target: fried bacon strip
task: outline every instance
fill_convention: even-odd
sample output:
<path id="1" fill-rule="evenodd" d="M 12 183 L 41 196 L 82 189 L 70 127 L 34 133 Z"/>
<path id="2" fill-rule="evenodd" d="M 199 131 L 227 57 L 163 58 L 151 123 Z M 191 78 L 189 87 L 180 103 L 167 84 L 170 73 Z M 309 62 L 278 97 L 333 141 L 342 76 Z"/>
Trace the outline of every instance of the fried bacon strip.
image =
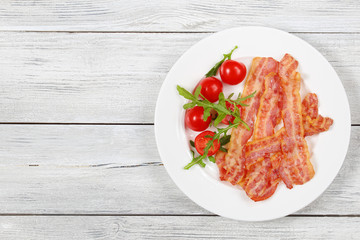
<path id="1" fill-rule="evenodd" d="M 284 91 L 284 95 L 282 113 L 286 135 L 285 133 L 281 142 L 281 148 L 284 155 L 284 158 L 280 165 L 279 170 L 280 175 L 287 187 L 291 189 L 294 184 L 299 185 L 303 184 L 310 180 L 314 175 L 314 170 L 310 160 L 310 156 L 306 140 L 304 138 L 304 133 L 301 110 L 300 85 L 301 78 L 299 73 L 296 71 L 298 63 L 291 55 L 286 54 L 280 62 L 279 67 L 279 75 L 281 79 L 281 85 Z"/>
<path id="2" fill-rule="evenodd" d="M 333 121 L 331 118 L 325 117 L 318 115 L 318 102 L 316 94 L 310 92 L 304 99 L 302 103 L 302 111 L 304 132 L 304 136 L 309 136 L 323 132 L 328 130 L 333 123 Z M 285 131 L 284 127 L 275 134 L 271 136 L 264 138 L 252 141 L 247 143 L 245 147 L 245 153 L 246 161 L 250 164 L 260 156 L 281 151 L 281 139 Z M 313 102 L 310 104 L 308 103 Z"/>
<path id="3" fill-rule="evenodd" d="M 314 119 L 311 119 L 308 115 L 303 122 L 305 131 L 304 136 L 311 136 L 328 130 L 333 123 L 333 119 L 319 115 L 318 116 L 318 117 Z"/>
<path id="4" fill-rule="evenodd" d="M 307 117 L 308 115 L 311 119 L 315 119 L 318 115 L 318 99 L 316 94 L 314 93 L 308 93 L 304 98 L 302 102 L 302 115 L 303 119 Z"/>
<path id="5" fill-rule="evenodd" d="M 276 126 L 281 118 L 280 110 L 279 105 L 279 100 L 281 97 L 281 91 L 280 80 L 279 76 L 275 73 L 271 73 L 266 76 L 265 83 L 265 89 L 264 93 L 261 98 L 260 103 L 259 109 L 257 114 L 257 118 L 254 129 L 254 133 L 253 138 L 254 140 L 259 139 L 273 135 L 275 126 Z"/>
<path id="6" fill-rule="evenodd" d="M 255 58 L 253 62 L 244 87 L 243 97 L 257 91 L 255 97 L 247 100 L 248 107 L 242 109 L 241 115 L 243 119 L 250 127 L 250 132 L 241 126 L 232 131 L 228 154 L 221 151 L 217 153 L 216 158 L 220 173 L 220 179 L 228 181 L 233 184 L 239 184 L 253 201 L 260 201 L 269 198 L 275 191 L 279 182 L 283 180 L 288 188 L 305 183 L 313 177 L 314 171 L 310 160 L 305 136 L 310 136 L 328 130 L 333 123 L 332 119 L 318 114 L 318 99 L 316 94 L 312 93 L 307 94 L 302 102 L 300 98 L 300 74 L 296 72 L 298 62 L 287 53 L 279 63 L 271 58 Z M 274 134 L 274 127 L 283 119 L 284 127 Z M 247 143 L 253 132 L 253 140 Z M 256 121 L 254 126 L 255 115 Z"/>
<path id="7" fill-rule="evenodd" d="M 246 165 L 250 165 L 257 161 L 257 159 L 267 154 L 279 152 L 281 151 L 281 142 L 283 137 L 285 133 L 285 129 L 283 128 L 282 128 L 273 135 L 260 139 L 252 141 L 246 144 L 244 150 L 246 161 Z"/>
<path id="8" fill-rule="evenodd" d="M 316 94 L 314 93 L 310 93 L 305 96 L 305 97 L 302 103 L 302 112 L 304 131 L 304 136 L 309 136 L 320 133 L 321 132 L 327 131 L 333 123 L 333 119 L 326 117 L 324 117 L 318 114 L 318 99 Z"/>
<path id="9" fill-rule="evenodd" d="M 269 198 L 275 191 L 279 182 L 281 180 L 278 173 L 278 168 L 282 158 L 280 153 L 272 156 L 271 159 L 269 154 L 262 154 L 257 156 L 252 162 L 246 161 L 246 167 L 247 171 L 246 176 L 239 184 L 242 186 L 248 196 L 255 201 L 260 201 Z M 271 73 L 265 77 L 265 90 L 261 98 L 259 108 L 255 125 L 253 139 L 259 139 L 273 135 L 275 127 L 281 119 L 281 114 L 279 106 L 279 101 L 281 98 L 281 92 L 280 79 L 277 73 Z"/>
<path id="10" fill-rule="evenodd" d="M 254 58 L 247 78 L 245 84 L 242 96 L 243 97 L 247 96 L 256 91 L 255 96 L 246 100 L 245 102 L 248 106 L 241 109 L 241 113 L 242 119 L 249 125 L 250 131 L 241 125 L 233 130 L 231 135 L 231 139 L 229 144 L 229 148 L 224 160 L 216 162 L 218 166 L 220 174 L 220 179 L 228 181 L 234 185 L 238 183 L 245 176 L 245 160 L 243 152 L 243 147 L 252 135 L 255 117 L 259 107 L 261 97 L 264 91 L 264 82 L 265 76 L 272 72 L 277 72 L 278 66 L 278 62 L 272 58 L 263 58 L 258 57 Z"/>
<path id="11" fill-rule="evenodd" d="M 247 175 L 244 189 L 246 193 L 252 200 L 257 201 L 261 201 L 266 199 L 272 196 L 276 189 L 278 184 L 281 180 L 281 179 L 278 173 L 278 169 L 282 159 L 282 153 L 277 153 L 270 158 L 269 155 L 265 155 L 265 157 L 261 160 L 252 165 L 249 170 Z"/>

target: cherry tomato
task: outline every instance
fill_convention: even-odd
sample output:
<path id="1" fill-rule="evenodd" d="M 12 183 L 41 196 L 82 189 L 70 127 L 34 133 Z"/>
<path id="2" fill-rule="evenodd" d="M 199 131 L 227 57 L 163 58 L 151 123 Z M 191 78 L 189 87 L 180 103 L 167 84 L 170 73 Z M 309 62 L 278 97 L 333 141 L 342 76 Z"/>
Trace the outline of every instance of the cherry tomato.
<path id="1" fill-rule="evenodd" d="M 247 69 L 246 71 L 246 66 L 242 63 L 232 60 L 226 60 L 220 67 L 220 76 L 223 82 L 228 84 L 231 85 L 236 85 L 243 81 L 246 75 Z"/>
<path id="2" fill-rule="evenodd" d="M 226 115 L 226 116 L 221 122 L 227 125 L 228 125 L 234 121 L 235 117 L 231 115 Z M 232 111 L 234 111 L 234 105 L 227 101 L 226 102 L 226 108 Z M 241 109 L 241 105 L 237 105 L 237 106 L 239 109 L 239 113 L 242 111 L 240 111 Z"/>
<path id="3" fill-rule="evenodd" d="M 202 79 L 197 85 L 194 90 L 200 85 L 201 85 L 201 93 L 205 98 L 211 102 L 215 102 L 219 100 L 219 95 L 223 90 L 223 86 L 222 82 L 218 79 L 214 77 L 207 77 L 209 78 Z"/>
<path id="4" fill-rule="evenodd" d="M 211 121 L 211 117 L 210 115 L 206 121 L 203 120 L 204 108 L 199 106 L 194 106 L 196 107 L 187 110 L 185 114 L 185 122 L 186 126 L 195 131 L 202 131 L 209 127 L 209 125 Z"/>
<path id="5" fill-rule="evenodd" d="M 202 155 L 204 154 L 204 150 L 206 147 L 207 143 L 211 140 L 212 140 L 212 137 L 207 137 L 210 136 L 214 136 L 215 134 L 214 132 L 210 131 L 205 131 L 201 133 L 195 138 L 195 147 L 198 153 Z M 220 143 L 218 139 L 217 139 L 215 140 L 214 140 L 213 144 L 208 151 L 207 157 L 215 154 L 220 148 Z"/>

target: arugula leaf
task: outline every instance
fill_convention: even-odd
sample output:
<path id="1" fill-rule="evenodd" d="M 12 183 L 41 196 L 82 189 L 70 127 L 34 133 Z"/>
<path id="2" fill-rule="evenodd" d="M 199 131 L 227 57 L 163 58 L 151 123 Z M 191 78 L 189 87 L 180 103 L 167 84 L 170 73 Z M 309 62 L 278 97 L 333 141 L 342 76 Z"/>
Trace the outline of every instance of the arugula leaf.
<path id="1" fill-rule="evenodd" d="M 219 104 L 224 107 L 226 107 L 225 97 L 222 91 L 219 95 Z"/>
<path id="2" fill-rule="evenodd" d="M 231 111 L 226 108 L 225 101 L 220 101 L 220 103 L 212 103 L 205 99 L 203 100 L 198 99 L 192 94 L 185 89 L 177 85 L 177 89 L 180 95 L 187 99 L 192 101 L 193 103 L 194 101 L 197 106 L 200 106 L 204 108 L 204 110 L 207 108 L 213 109 L 220 115 L 221 113 L 225 113 L 227 115 L 231 115 L 235 117 L 236 120 L 236 118 L 240 119 L 240 115 L 235 113 L 236 112 Z M 245 122 L 241 120 L 240 122 L 244 125 L 246 129 L 251 130 Z M 190 106 L 185 104 L 187 108 L 188 106 Z"/>
<path id="3" fill-rule="evenodd" d="M 217 128 L 218 132 L 215 132 L 215 136 L 207 135 L 204 137 L 209 137 L 213 138 L 209 141 L 208 141 L 206 146 L 204 150 L 204 154 L 197 157 L 194 157 L 194 154 L 192 161 L 184 167 L 185 170 L 189 169 L 196 164 L 198 164 L 202 167 L 205 167 L 205 163 L 202 161 L 207 158 L 211 161 L 213 157 L 214 159 L 213 159 L 215 162 L 215 159 L 214 157 L 210 156 L 207 156 L 209 150 L 213 145 L 214 141 L 217 140 L 221 141 L 220 136 L 223 134 L 227 136 L 231 136 L 230 135 L 226 135 L 227 131 L 232 128 L 235 127 L 236 127 L 241 123 L 239 122 L 240 123 L 230 124 L 228 127 L 224 128 Z M 227 150 L 221 147 L 219 148 L 222 148 L 222 151 L 227 151 Z"/>
<path id="4" fill-rule="evenodd" d="M 179 95 L 183 96 L 184 98 L 190 100 L 194 100 L 195 98 L 192 94 L 185 89 L 181 87 L 178 85 L 177 84 L 177 88 Z"/>
<path id="5" fill-rule="evenodd" d="M 235 46 L 231 51 L 231 52 L 227 54 L 223 54 L 223 59 L 215 64 L 215 66 L 211 69 L 209 71 L 205 76 L 208 77 L 215 76 L 217 73 L 218 69 L 225 60 L 230 59 L 231 59 L 232 54 L 234 50 L 238 48 L 238 46 Z"/>
<path id="6" fill-rule="evenodd" d="M 204 112 L 203 116 L 205 121 L 211 114 L 213 109 L 217 114 L 217 116 L 213 122 L 213 124 L 215 127 L 228 115 L 234 116 L 234 122 L 225 128 L 218 128 L 214 136 L 204 136 L 212 139 L 208 141 L 206 146 L 204 150 L 204 154 L 196 157 L 194 151 L 192 151 L 192 161 L 185 166 L 184 169 L 188 169 L 197 164 L 204 168 L 206 165 L 203 160 L 207 158 L 209 159 L 209 161 L 215 162 L 215 158 L 212 156 L 207 156 L 209 149 L 213 146 L 215 140 L 220 140 L 220 150 L 224 152 L 228 151 L 222 146 L 226 144 L 230 141 L 230 135 L 227 135 L 227 131 L 232 128 L 239 126 L 241 124 L 248 130 L 250 130 L 249 126 L 242 120 L 240 116 L 240 112 L 236 105 L 247 106 L 247 105 L 241 102 L 254 96 L 256 92 L 254 92 L 248 96 L 242 98 L 240 93 L 235 101 L 230 98 L 235 94 L 231 94 L 226 99 L 223 93 L 219 93 L 219 99 L 218 103 L 212 103 L 206 99 L 205 99 L 201 93 L 201 86 L 197 87 L 194 94 L 191 93 L 185 89 L 177 85 L 177 89 L 180 95 L 186 99 L 191 101 L 183 105 L 183 108 L 186 109 L 191 108 L 195 106 L 199 106 L 204 108 Z M 234 105 L 234 111 L 229 110 L 226 106 L 227 101 Z M 190 141 L 190 144 L 193 148 L 195 145 L 193 141 Z M 203 97 L 204 99 L 199 99 L 199 96 Z M 231 52 L 229 56 L 229 60 L 231 56 Z"/>
<path id="7" fill-rule="evenodd" d="M 203 120 L 206 121 L 207 121 L 208 117 L 212 114 L 211 113 L 212 108 L 208 107 L 204 108 Z"/>
<path id="8" fill-rule="evenodd" d="M 215 118 L 213 125 L 216 127 L 227 115 L 225 113 L 222 113 L 218 114 L 218 115 L 216 119 Z"/>
<path id="9" fill-rule="evenodd" d="M 187 170 L 189 169 L 196 164 L 199 164 L 201 167 L 205 167 L 205 163 L 201 160 L 205 159 L 205 156 L 203 155 L 201 155 L 195 158 L 193 158 L 193 160 L 183 168 Z"/>
<path id="10" fill-rule="evenodd" d="M 221 139 L 220 137 L 220 142 L 221 146 L 225 145 L 230 142 L 231 135 L 227 135 L 223 136 Z"/>
<path id="11" fill-rule="evenodd" d="M 208 156 L 209 161 L 213 162 L 214 164 L 216 160 L 215 159 L 213 156 Z"/>
<path id="12" fill-rule="evenodd" d="M 256 92 L 255 90 L 254 92 L 249 95 L 242 98 L 241 98 L 240 94 L 238 97 L 236 101 L 239 102 L 244 101 L 255 96 Z"/>
<path id="13" fill-rule="evenodd" d="M 185 110 L 188 109 L 192 108 L 197 104 L 193 102 L 190 103 L 184 104 L 183 107 Z"/>
<path id="14" fill-rule="evenodd" d="M 195 98 L 198 98 L 200 94 L 202 86 L 200 84 L 196 89 L 194 93 Z"/>
<path id="15" fill-rule="evenodd" d="M 224 152 L 228 152 L 227 149 L 226 149 L 221 146 L 219 150 Z"/>

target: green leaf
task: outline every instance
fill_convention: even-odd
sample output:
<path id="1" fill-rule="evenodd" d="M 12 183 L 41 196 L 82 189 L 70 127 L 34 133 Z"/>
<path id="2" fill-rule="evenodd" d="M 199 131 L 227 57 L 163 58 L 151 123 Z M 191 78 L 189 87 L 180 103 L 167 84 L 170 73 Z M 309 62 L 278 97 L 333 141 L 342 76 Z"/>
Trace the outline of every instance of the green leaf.
<path id="1" fill-rule="evenodd" d="M 238 46 L 235 46 L 231 51 L 231 52 L 227 54 L 223 54 L 223 56 L 224 56 L 222 60 L 216 63 L 214 67 L 210 69 L 208 73 L 207 72 L 205 76 L 208 77 L 215 76 L 217 73 L 218 69 L 225 60 L 230 59 L 231 59 L 232 54 L 234 50 L 238 48 Z"/>
<path id="2" fill-rule="evenodd" d="M 194 93 L 194 97 L 197 99 L 198 99 L 201 91 L 202 86 L 200 84 L 196 89 Z"/>
<path id="3" fill-rule="evenodd" d="M 242 119 L 236 117 L 234 120 L 234 123 L 242 123 L 246 129 L 250 131 L 250 129 L 248 125 L 247 126 L 247 122 L 246 124 Z"/>
<path id="4" fill-rule="evenodd" d="M 256 92 L 255 90 L 254 92 L 249 95 L 242 98 L 239 96 L 241 95 L 239 95 L 237 100 L 235 101 L 244 101 L 255 96 Z"/>
<path id="5" fill-rule="evenodd" d="M 226 107 L 225 98 L 224 94 L 221 92 L 219 95 L 219 104 L 224 107 Z"/>
<path id="6" fill-rule="evenodd" d="M 204 109 L 203 120 L 206 121 L 207 121 L 208 117 L 211 115 L 210 110 L 211 112 L 211 108 L 207 107 L 205 108 Z"/>
<path id="7" fill-rule="evenodd" d="M 235 107 L 235 111 L 232 111 L 226 108 L 226 101 L 230 101 L 232 104 L 237 105 L 237 100 L 246 99 L 254 96 L 255 92 L 247 97 L 241 98 L 241 94 L 236 101 L 229 99 L 225 99 L 224 95 L 222 94 L 219 95 L 219 103 L 212 103 L 205 99 L 201 100 L 196 97 L 185 89 L 177 85 L 177 89 L 180 95 L 187 99 L 193 101 L 189 103 L 183 105 L 185 109 L 190 107 L 199 106 L 204 108 L 204 116 L 206 120 L 210 116 L 210 112 L 213 108 L 217 113 L 218 115 L 214 121 L 214 126 L 217 126 L 227 115 L 231 115 L 235 117 L 234 123 L 225 128 L 218 128 L 218 132 L 215 132 L 215 135 L 208 141 L 206 146 L 204 150 L 204 154 L 197 157 L 194 157 L 195 154 L 192 150 L 192 161 L 183 168 L 188 169 L 197 164 L 198 164 L 202 167 L 205 167 L 203 160 L 207 158 L 208 151 L 213 145 L 215 140 L 219 139 L 224 134 L 223 138 L 225 139 L 229 137 L 226 134 L 229 129 L 239 126 L 241 123 L 246 129 L 250 130 L 249 126 L 241 119 L 239 109 Z M 195 91 L 197 95 L 203 97 L 200 91 L 198 87 Z M 222 147 L 221 147 L 222 151 L 227 151 Z M 224 144 L 225 140 L 221 140 Z M 190 142 L 191 146 L 195 146 Z M 232 97 L 233 93 L 229 96 Z"/>
<path id="8" fill-rule="evenodd" d="M 226 135 L 220 138 L 220 142 L 221 146 L 225 145 L 230 142 L 231 135 Z"/>
<path id="9" fill-rule="evenodd" d="M 234 94 L 235 93 L 231 93 L 228 97 L 228 99 L 232 99 L 231 98 Z"/>
<path id="10" fill-rule="evenodd" d="M 220 114 L 219 113 L 217 117 L 214 121 L 214 125 L 215 127 L 225 118 L 227 114 L 221 113 Z"/>
<path id="11" fill-rule="evenodd" d="M 202 167 L 205 167 L 205 165 L 203 161 L 202 160 L 206 157 L 202 155 L 199 156 L 195 158 L 193 158 L 193 160 L 183 168 L 187 170 L 196 164 L 198 164 Z"/>
<path id="12" fill-rule="evenodd" d="M 218 69 L 225 60 L 224 58 L 223 60 L 222 60 L 215 64 L 215 66 L 211 69 L 210 70 L 205 76 L 208 77 L 215 76 L 217 73 Z"/>
<path id="13" fill-rule="evenodd" d="M 179 95 L 180 95 L 189 100 L 194 100 L 195 97 L 189 92 L 185 89 L 181 87 L 178 85 L 177 84 L 177 88 Z"/>
<path id="14" fill-rule="evenodd" d="M 192 108 L 197 104 L 195 102 L 191 102 L 191 103 L 184 104 L 183 107 L 185 110 L 188 109 Z"/>
<path id="15" fill-rule="evenodd" d="M 213 162 L 214 164 L 216 162 L 215 158 L 212 156 L 208 156 L 209 161 Z"/>
<path id="16" fill-rule="evenodd" d="M 197 163 L 203 168 L 207 165 L 205 164 L 202 160 Z"/>
<path id="17" fill-rule="evenodd" d="M 195 147 L 195 145 L 194 141 L 190 140 L 190 145 L 193 147 Z M 192 152 L 193 152 L 193 151 L 192 150 Z M 194 158 L 194 155 L 193 156 Z"/>
<path id="18" fill-rule="evenodd" d="M 227 149 L 226 149 L 222 147 L 221 146 L 219 150 L 224 152 L 228 152 Z"/>
<path id="19" fill-rule="evenodd" d="M 231 59 L 232 53 L 235 52 L 233 51 L 239 47 L 237 46 L 235 46 L 231 51 L 229 54 L 224 54 L 224 57 L 228 57 L 226 58 Z"/>
<path id="20" fill-rule="evenodd" d="M 245 106 L 246 107 L 250 105 L 246 104 L 245 104 L 241 102 L 237 102 L 236 100 L 236 104 L 240 105 L 241 106 Z"/>

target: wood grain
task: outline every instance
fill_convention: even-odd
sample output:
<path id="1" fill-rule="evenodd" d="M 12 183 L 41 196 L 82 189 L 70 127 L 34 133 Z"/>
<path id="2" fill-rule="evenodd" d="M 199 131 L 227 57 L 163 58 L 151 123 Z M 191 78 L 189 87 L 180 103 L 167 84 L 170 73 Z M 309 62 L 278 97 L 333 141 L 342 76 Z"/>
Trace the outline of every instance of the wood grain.
<path id="1" fill-rule="evenodd" d="M 160 161 L 153 138 L 153 126 L 73 126 L 63 125 L 55 127 L 51 125 L 0 125 L 0 139 L 2 139 L 0 150 L 0 204 L 1 208 L 0 213 L 33 214 L 191 214 L 211 214 L 188 199 L 175 185 L 171 180 Z M 360 163 L 358 159 L 360 155 L 360 127 L 352 127 L 350 147 L 344 164 L 339 174 L 331 185 L 321 197 L 297 214 L 325 215 L 330 214 L 360 214 L 360 177 Z"/>
<path id="2" fill-rule="evenodd" d="M 2 111 L 0 122 L 61 122 L 84 123 L 153 123 L 156 99 L 161 85 L 168 71 L 178 58 L 192 45 L 209 34 L 184 34 L 176 33 L 172 34 L 156 33 L 148 34 L 134 33 L 130 34 L 106 33 L 54 33 L 0 32 L 0 56 L 7 56 L 0 58 L 0 83 L 2 87 L 0 98 L 0 107 Z M 336 70 L 346 89 L 350 103 L 353 124 L 360 124 L 360 110 L 357 106 L 360 101 L 360 64 L 358 60 L 360 56 L 360 39 L 358 34 L 296 34 L 317 48 L 330 62 Z"/>
<path id="3" fill-rule="evenodd" d="M 209 0 L 205 2 L 200 0 L 192 1 L 161 0 L 157 1 L 136 0 L 125 3 L 121 1 L 111 0 L 94 1 L 82 0 L 74 2 L 70 0 L 63 1 L 39 0 L 30 1 L 24 0 L 5 0 L 0 7 L 0 30 L 55 31 L 183 31 L 197 32 L 202 31 L 216 31 L 231 27 L 252 25 L 273 26 L 291 32 L 360 32 L 360 7 L 357 0 L 337 1 L 320 0 L 316 1 L 311 0 L 293 1 L 268 1 L 264 0 L 256 1 L 223 1 Z"/>
<path id="4" fill-rule="evenodd" d="M 66 216 L 61 217 L 47 216 L 40 216 L 12 217 L 4 216 L 0 218 L 0 239 L 24 239 L 28 240 L 47 239 L 144 239 L 237 239 L 274 239 L 321 239 L 325 240 L 330 239 L 352 239 L 358 239 L 360 232 L 360 218 L 344 217 L 340 218 L 326 217 L 288 217 L 269 222 L 262 222 L 252 223 L 235 221 L 222 218 L 209 216 L 205 217 L 195 216 L 187 217 L 171 216 L 111 216 L 107 217 L 91 216 L 76 217 Z"/>

